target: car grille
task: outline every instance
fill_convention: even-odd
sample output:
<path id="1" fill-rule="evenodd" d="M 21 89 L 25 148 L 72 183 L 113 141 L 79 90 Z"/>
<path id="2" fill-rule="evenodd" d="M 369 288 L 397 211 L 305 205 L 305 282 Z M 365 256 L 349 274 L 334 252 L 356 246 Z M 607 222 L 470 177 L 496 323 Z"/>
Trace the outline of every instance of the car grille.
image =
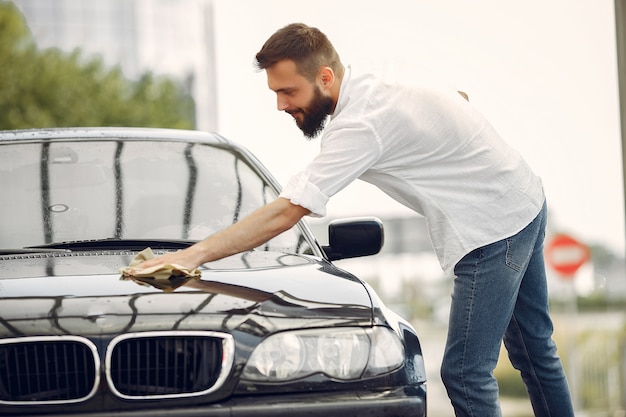
<path id="1" fill-rule="evenodd" d="M 209 394 L 220 388 L 228 377 L 234 360 L 234 342 L 231 335 L 217 332 L 185 331 L 166 331 L 127 334 L 116 337 L 110 342 L 106 351 L 105 368 L 108 386 L 114 395 L 131 400 L 186 397 Z M 0 340 L 0 404 L 22 405 L 75 403 L 87 400 L 95 394 L 100 384 L 100 360 L 95 343 L 85 338 L 74 336 L 42 336 Z"/>
<path id="2" fill-rule="evenodd" d="M 148 332 L 120 336 L 112 341 L 107 352 L 106 369 L 109 386 L 116 395 L 128 399 L 171 398 L 178 398 L 186 396 L 205 395 L 218 389 L 223 383 L 230 372 L 234 354 L 234 344 L 230 335 L 211 332 Z"/>
<path id="3" fill-rule="evenodd" d="M 79 402 L 85 400 L 94 394 L 99 382 L 99 361 L 95 345 L 87 339 L 70 336 L 55 336 L 53 337 L 28 337 L 4 340 L 0 341 L 0 403 L 11 404 L 46 404 Z"/>

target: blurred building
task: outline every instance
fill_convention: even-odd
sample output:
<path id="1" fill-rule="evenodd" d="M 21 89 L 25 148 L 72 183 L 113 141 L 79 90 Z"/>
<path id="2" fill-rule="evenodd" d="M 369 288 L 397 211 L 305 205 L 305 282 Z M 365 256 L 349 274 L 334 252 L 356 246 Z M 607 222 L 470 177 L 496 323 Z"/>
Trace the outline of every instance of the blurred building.
<path id="1" fill-rule="evenodd" d="M 217 131 L 216 95 L 213 8 L 212 0 L 115 0 L 97 1 L 75 0 L 12 0 L 23 14 L 37 44 L 41 49 L 55 47 L 70 53 L 78 48 L 87 59 L 99 55 L 107 66 L 119 66 L 126 77 L 132 80 L 137 79 L 148 70 L 156 75 L 168 75 L 182 82 L 194 99 L 196 107 L 196 128 L 202 130 Z"/>

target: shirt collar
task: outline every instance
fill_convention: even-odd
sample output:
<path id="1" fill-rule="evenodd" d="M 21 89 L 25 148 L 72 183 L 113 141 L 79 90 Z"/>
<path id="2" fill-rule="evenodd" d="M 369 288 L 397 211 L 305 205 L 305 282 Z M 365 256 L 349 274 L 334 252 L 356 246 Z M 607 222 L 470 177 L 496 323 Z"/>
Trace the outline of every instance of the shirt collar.
<path id="1" fill-rule="evenodd" d="M 349 83 L 351 76 L 351 66 L 349 65 L 345 67 L 344 75 L 342 79 L 338 100 L 334 111 L 332 115 L 330 116 L 331 120 L 335 118 L 341 111 L 345 106 L 346 102 L 348 99 L 348 95 L 347 91 L 349 88 Z"/>

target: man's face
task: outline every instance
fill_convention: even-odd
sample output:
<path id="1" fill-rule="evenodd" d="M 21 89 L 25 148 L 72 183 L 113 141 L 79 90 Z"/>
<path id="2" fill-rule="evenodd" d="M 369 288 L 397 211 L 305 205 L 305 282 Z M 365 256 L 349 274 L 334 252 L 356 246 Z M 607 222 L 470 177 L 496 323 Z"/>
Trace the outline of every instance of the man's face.
<path id="1" fill-rule="evenodd" d="M 332 111 L 334 104 L 332 98 L 324 93 L 316 83 L 310 81 L 298 73 L 294 62 L 290 60 L 284 60 L 277 63 L 266 70 L 269 88 L 277 94 L 277 107 L 279 111 L 284 111 L 290 114 L 306 137 L 315 138 L 323 130 L 327 117 Z"/>

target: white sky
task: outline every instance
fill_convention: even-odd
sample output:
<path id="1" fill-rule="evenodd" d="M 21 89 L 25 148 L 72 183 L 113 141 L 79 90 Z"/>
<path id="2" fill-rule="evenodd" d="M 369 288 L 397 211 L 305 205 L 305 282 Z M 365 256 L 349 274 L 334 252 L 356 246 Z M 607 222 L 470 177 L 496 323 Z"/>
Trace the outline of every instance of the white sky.
<path id="1" fill-rule="evenodd" d="M 261 159 L 283 184 L 318 152 L 318 141 L 307 142 L 289 116 L 276 110 L 274 95 L 267 89 L 265 73 L 254 70 L 253 58 L 264 42 L 275 30 L 289 23 L 302 22 L 319 28 L 328 35 L 347 65 L 377 64 L 399 73 L 409 79 L 430 76 L 448 82 L 469 93 L 470 99 L 489 119 L 511 145 L 520 151 L 543 180 L 551 212 L 550 226 L 553 231 L 567 232 L 588 243 L 602 243 L 624 253 L 624 213 L 613 0 L 527 0 L 523 2 L 504 0 L 388 0 L 384 2 L 368 0 L 215 0 L 215 12 L 218 85 L 219 133 L 246 146 Z M 330 217 L 360 215 L 409 215 L 409 211 L 368 184 L 358 181 L 331 199 L 327 210 Z"/>

